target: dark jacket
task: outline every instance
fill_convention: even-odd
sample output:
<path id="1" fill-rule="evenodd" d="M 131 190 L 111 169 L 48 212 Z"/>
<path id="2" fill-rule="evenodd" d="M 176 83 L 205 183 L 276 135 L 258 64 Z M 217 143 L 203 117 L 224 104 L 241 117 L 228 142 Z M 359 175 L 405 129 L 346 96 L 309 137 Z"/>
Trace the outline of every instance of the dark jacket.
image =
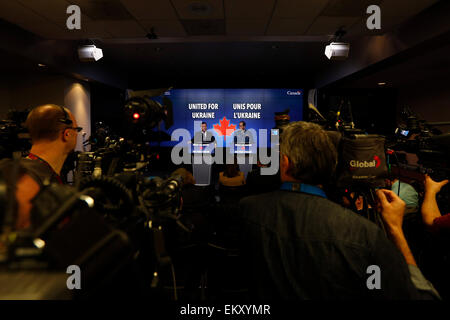
<path id="1" fill-rule="evenodd" d="M 25 158 L 19 160 L 19 166 L 17 174 L 20 176 L 25 173 L 35 180 L 41 188 L 45 182 L 54 183 L 60 183 L 55 172 L 47 165 L 37 160 L 33 160 Z M 12 174 L 15 163 L 10 159 L 4 159 L 0 161 L 0 170 L 9 182 L 9 179 L 17 179 L 20 177 L 13 177 Z"/>
<path id="2" fill-rule="evenodd" d="M 207 130 L 206 133 L 206 139 L 204 136 L 202 131 L 200 131 L 196 132 L 194 136 L 191 140 L 192 143 L 201 143 L 206 144 L 211 143 L 215 141 L 215 137 L 214 136 L 211 132 Z"/>
<path id="3" fill-rule="evenodd" d="M 240 201 L 240 214 L 243 221 L 243 255 L 248 258 L 247 269 L 251 296 L 264 300 L 317 299 L 409 299 L 420 298 L 419 294 L 411 281 L 407 264 L 399 251 L 375 224 L 340 206 L 322 197 L 297 192 L 277 190 L 272 192 L 245 198 Z M 381 289 L 368 290 L 367 281 L 372 274 L 366 271 L 370 265 L 379 265 L 381 272 Z"/>
<path id="4" fill-rule="evenodd" d="M 246 183 L 249 191 L 253 194 L 260 194 L 279 189 L 281 184 L 279 172 L 274 175 L 261 175 L 261 167 L 257 167 L 251 171 L 247 174 Z"/>

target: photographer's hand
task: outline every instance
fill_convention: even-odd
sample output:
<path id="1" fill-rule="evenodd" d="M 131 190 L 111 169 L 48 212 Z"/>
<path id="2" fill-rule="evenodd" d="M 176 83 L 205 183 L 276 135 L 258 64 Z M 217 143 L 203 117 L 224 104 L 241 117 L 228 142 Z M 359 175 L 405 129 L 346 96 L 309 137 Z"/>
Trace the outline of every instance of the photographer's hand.
<path id="1" fill-rule="evenodd" d="M 381 189 L 376 192 L 380 201 L 382 217 L 384 221 L 390 229 L 402 229 L 403 218 L 405 210 L 406 205 L 404 201 L 399 198 L 395 193 L 389 190 Z"/>
<path id="2" fill-rule="evenodd" d="M 441 215 L 439 208 L 437 204 L 436 197 L 437 193 L 441 190 L 441 188 L 449 182 L 449 180 L 445 180 L 440 182 L 436 182 L 427 175 L 425 175 L 425 194 L 421 209 L 423 222 L 427 227 L 431 227 L 433 223 L 434 219 L 440 217 Z"/>
<path id="3" fill-rule="evenodd" d="M 381 189 L 376 192 L 380 202 L 382 210 L 381 212 L 384 223 L 385 221 L 386 228 L 392 241 L 401 252 L 408 264 L 417 266 L 416 262 L 414 258 L 404 235 L 402 228 L 403 218 L 406 206 L 405 202 L 398 197 L 395 193 L 389 190 Z"/>
<path id="4" fill-rule="evenodd" d="M 440 192 L 441 188 L 449 182 L 449 180 L 444 180 L 440 182 L 437 182 L 433 180 L 428 176 L 430 175 L 425 175 L 425 183 L 424 181 L 425 188 L 425 192 L 430 194 L 435 195 Z"/>

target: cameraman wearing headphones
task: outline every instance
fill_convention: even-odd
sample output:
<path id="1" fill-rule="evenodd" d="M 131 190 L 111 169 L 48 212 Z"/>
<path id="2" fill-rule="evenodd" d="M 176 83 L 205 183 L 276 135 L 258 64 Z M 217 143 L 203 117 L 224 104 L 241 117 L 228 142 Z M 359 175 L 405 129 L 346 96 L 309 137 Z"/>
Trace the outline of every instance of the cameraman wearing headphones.
<path id="1" fill-rule="evenodd" d="M 71 112 L 66 108 L 51 104 L 47 104 L 32 109 L 28 115 L 26 122 L 26 126 L 30 134 L 32 142 L 32 147 L 28 156 L 20 161 L 20 170 L 17 179 L 15 194 L 17 201 L 17 215 L 15 221 L 15 229 L 25 229 L 31 226 L 30 214 L 32 206 L 31 201 L 46 182 L 63 184 L 63 180 L 60 176 L 61 170 L 66 159 L 69 153 L 73 151 L 76 145 L 78 132 L 83 129 L 78 127 L 75 119 Z M 2 166 L 3 172 L 8 172 L 7 166 Z"/>

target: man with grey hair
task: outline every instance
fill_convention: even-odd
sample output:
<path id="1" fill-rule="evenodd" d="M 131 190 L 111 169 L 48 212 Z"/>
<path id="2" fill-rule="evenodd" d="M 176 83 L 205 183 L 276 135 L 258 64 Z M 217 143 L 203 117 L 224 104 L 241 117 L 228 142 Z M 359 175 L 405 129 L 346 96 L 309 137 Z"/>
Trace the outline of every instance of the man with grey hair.
<path id="1" fill-rule="evenodd" d="M 301 121 L 291 123 L 284 127 L 280 142 L 280 176 L 282 183 L 280 190 L 245 198 L 240 201 L 240 212 L 243 222 L 243 254 L 247 261 L 250 296 L 262 299 L 406 299 L 439 298 L 438 294 L 417 267 L 401 228 L 405 204 L 393 191 L 381 190 L 377 192 L 382 208 L 382 215 L 392 243 L 378 227 L 370 221 L 328 200 L 323 188 L 333 177 L 338 158 L 336 149 L 328 134 L 318 125 Z"/>

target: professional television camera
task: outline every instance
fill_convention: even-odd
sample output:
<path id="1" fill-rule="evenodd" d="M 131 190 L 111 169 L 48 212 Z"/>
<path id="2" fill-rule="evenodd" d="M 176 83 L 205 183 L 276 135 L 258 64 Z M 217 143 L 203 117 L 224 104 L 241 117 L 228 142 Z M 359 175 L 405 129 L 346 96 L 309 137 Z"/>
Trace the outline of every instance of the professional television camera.
<path id="1" fill-rule="evenodd" d="M 173 123 L 173 119 L 172 102 L 165 95 L 162 99 L 162 104 L 149 96 L 150 92 L 143 91 L 141 92 L 130 92 L 130 98 L 124 103 L 123 113 L 125 121 L 123 122 L 124 128 L 120 134 L 113 134 L 109 126 L 101 121 L 96 122 L 94 134 L 86 141 L 85 145 L 90 144 L 91 148 L 89 152 L 78 153 L 77 176 L 104 175 L 111 176 L 116 173 L 124 171 L 132 171 L 144 169 L 157 154 L 150 146 L 150 142 L 165 140 L 170 140 L 170 135 L 159 130 L 161 122 L 164 121 L 166 131 Z M 157 127 L 158 131 L 154 131 Z"/>
<path id="2" fill-rule="evenodd" d="M 450 175 L 450 133 L 443 133 L 433 127 L 439 125 L 450 125 L 450 122 L 428 123 L 423 120 L 419 120 L 417 116 L 408 108 L 404 108 L 402 115 L 403 121 L 396 130 L 394 135 L 389 140 L 388 147 L 397 151 L 404 151 L 410 153 L 416 154 L 419 160 L 418 170 L 422 173 L 427 173 L 435 180 L 439 180 L 447 179 Z"/>
<path id="3" fill-rule="evenodd" d="M 450 177 L 450 133 L 443 133 L 434 127 L 439 126 L 450 125 L 450 122 L 429 123 L 420 119 L 408 108 L 404 108 L 401 115 L 402 121 L 392 136 L 388 138 L 387 146 L 391 154 L 391 158 L 395 161 L 393 165 L 401 169 L 429 175 L 434 181 L 441 181 Z M 448 186 L 444 186 L 438 196 L 438 201 L 439 205 L 444 212 L 450 212 L 450 191 Z M 417 165 L 404 163 L 398 158 L 401 151 L 417 155 L 418 160 Z"/>
<path id="4" fill-rule="evenodd" d="M 352 209 L 375 223 L 384 230 L 384 225 L 378 212 L 376 212 L 376 201 L 375 188 L 385 187 L 385 179 L 388 174 L 385 151 L 385 137 L 373 134 L 367 134 L 364 130 L 357 128 L 354 121 L 350 102 L 342 98 L 336 112 L 330 112 L 326 118 L 313 106 L 309 106 L 309 117 L 310 121 L 319 124 L 325 129 L 335 145 L 338 152 L 338 161 L 336 175 L 327 188 L 327 192 L 332 200 Z"/>
<path id="5" fill-rule="evenodd" d="M 182 180 L 179 176 L 161 177 L 149 176 L 148 170 L 152 163 L 152 154 L 148 143 L 133 136 L 121 138 L 104 130 L 101 139 L 90 139 L 91 151 L 78 153 L 74 186 L 45 185 L 33 200 L 32 227 L 28 230 L 19 232 L 14 230 L 15 201 L 2 201 L 2 199 L 14 199 L 13 192 L 14 181 L 0 184 L 0 195 L 8 195 L 0 198 L 1 212 L 8 212 L 3 236 L 1 243 L 8 250 L 4 254 L 4 265 L 7 270 L 16 269 L 62 270 L 70 265 L 80 266 L 84 291 L 75 292 L 75 298 L 128 296 L 132 291 L 141 297 L 150 295 L 159 297 L 166 278 L 161 279 L 161 275 L 174 270 L 170 256 L 172 241 L 167 245 L 166 233 L 190 232 L 179 220 Z M 150 112 L 145 114 L 147 120 L 138 127 L 150 130 L 167 116 L 163 113 Z M 16 161 L 16 168 L 20 167 L 20 161 Z"/>
<path id="6" fill-rule="evenodd" d="M 15 231 L 12 225 L 3 224 L 2 245 L 8 251 L 3 253 L 4 264 L 7 270 L 63 270 L 72 265 L 78 266 L 82 271 L 83 290 L 75 293 L 74 298 L 84 298 L 128 295 L 130 291 L 141 297 L 158 295 L 162 285 L 159 280 L 161 272 L 171 267 L 170 248 L 166 245 L 165 231 L 180 225 L 179 219 L 182 179 L 178 176 L 172 176 L 167 179 L 146 177 L 135 172 L 124 172 L 113 177 L 86 177 L 79 182 L 77 187 L 54 185 L 45 185 L 33 200 L 32 219 L 32 227 L 24 231 Z M 13 223 L 14 205 L 11 201 L 13 193 L 4 182 L 0 180 L 0 211 L 7 213 L 3 220 Z M 141 283 L 147 284 L 141 288 Z"/>
<path id="7" fill-rule="evenodd" d="M 275 127 L 272 129 L 276 129 L 280 132 L 278 133 L 281 134 L 283 130 L 283 127 L 289 124 L 290 120 L 290 116 L 289 115 L 290 109 L 286 109 L 286 110 L 279 112 L 275 112 L 274 118 L 275 122 Z"/>
<path id="8" fill-rule="evenodd" d="M 165 121 L 165 130 L 169 129 L 173 124 L 173 114 L 172 103 L 170 99 L 164 96 L 162 99 L 162 104 L 145 94 L 140 96 L 136 95 L 127 100 L 124 108 L 125 118 L 128 125 L 125 135 L 134 141 L 149 141 L 155 135 L 151 129 L 158 127 L 159 130 L 160 121 Z"/>

